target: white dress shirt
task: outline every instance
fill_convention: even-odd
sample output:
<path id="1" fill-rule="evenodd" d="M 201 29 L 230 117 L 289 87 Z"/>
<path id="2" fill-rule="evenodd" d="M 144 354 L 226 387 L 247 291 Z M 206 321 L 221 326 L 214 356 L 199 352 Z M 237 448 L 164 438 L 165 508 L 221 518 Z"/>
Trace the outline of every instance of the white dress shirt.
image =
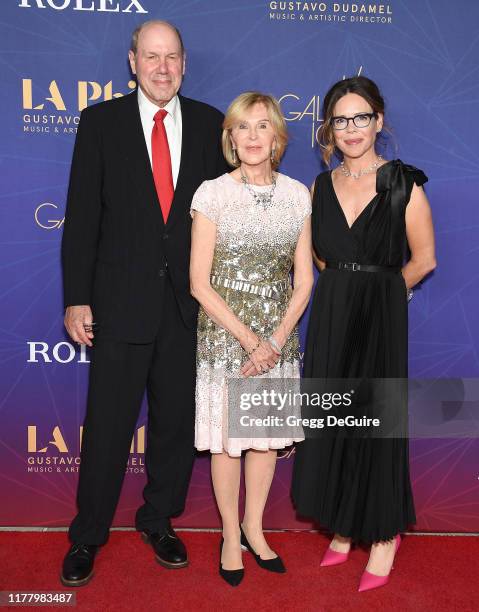
<path id="1" fill-rule="evenodd" d="M 164 119 L 164 123 L 170 152 L 172 171 L 173 184 L 176 189 L 181 157 L 182 129 L 182 119 L 179 98 L 175 95 L 163 109 L 168 113 Z M 139 86 L 138 89 L 138 102 L 141 120 L 150 162 L 152 165 L 151 137 L 154 124 L 154 116 L 160 109 L 157 105 L 153 104 L 145 95 Z"/>

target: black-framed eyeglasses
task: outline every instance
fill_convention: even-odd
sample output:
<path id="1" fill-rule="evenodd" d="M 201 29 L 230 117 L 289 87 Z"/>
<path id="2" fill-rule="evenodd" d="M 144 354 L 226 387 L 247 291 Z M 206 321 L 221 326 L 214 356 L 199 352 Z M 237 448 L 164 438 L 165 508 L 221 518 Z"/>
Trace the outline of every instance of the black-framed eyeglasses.
<path id="1" fill-rule="evenodd" d="M 372 118 L 377 118 L 377 113 L 373 112 L 374 113 L 359 113 L 352 117 L 339 116 L 335 116 L 331 118 L 331 124 L 334 130 L 344 130 L 349 126 L 349 122 L 353 120 L 353 124 L 358 128 L 365 128 L 369 126 Z"/>

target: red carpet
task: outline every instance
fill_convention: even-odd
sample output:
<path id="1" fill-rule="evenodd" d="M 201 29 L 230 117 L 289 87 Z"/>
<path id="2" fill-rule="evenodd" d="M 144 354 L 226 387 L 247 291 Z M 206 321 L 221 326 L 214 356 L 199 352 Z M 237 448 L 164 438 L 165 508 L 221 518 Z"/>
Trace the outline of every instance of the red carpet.
<path id="1" fill-rule="evenodd" d="M 108 611 L 220 611 L 233 612 L 256 608 L 263 612 L 285 610 L 296 612 L 362 610 L 435 611 L 475 611 L 479 609 L 479 537 L 406 536 L 401 547 L 389 586 L 366 593 L 357 594 L 357 584 L 368 555 L 367 550 L 355 549 L 349 561 L 341 567 L 319 568 L 320 557 L 329 542 L 323 535 L 302 532 L 272 533 L 267 536 L 272 546 L 283 558 L 289 571 L 284 575 L 270 574 L 259 568 L 249 553 L 244 553 L 245 577 L 242 584 L 233 590 L 218 576 L 219 533 L 181 532 L 189 551 L 190 567 L 182 570 L 166 570 L 155 561 L 152 550 L 140 540 L 139 534 L 132 532 L 113 532 L 107 545 L 99 552 L 95 565 L 95 576 L 87 586 L 75 589 L 77 596 L 77 610 Z M 1 532 L 0 537 L 0 590 L 66 590 L 58 581 L 59 568 L 68 545 L 65 533 L 39 533 Z"/>

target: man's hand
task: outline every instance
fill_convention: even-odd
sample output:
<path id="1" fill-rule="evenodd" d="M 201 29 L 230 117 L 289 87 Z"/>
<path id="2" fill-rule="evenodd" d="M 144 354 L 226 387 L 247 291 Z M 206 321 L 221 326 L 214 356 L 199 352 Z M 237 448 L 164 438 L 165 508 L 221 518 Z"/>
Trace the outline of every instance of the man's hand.
<path id="1" fill-rule="evenodd" d="M 74 342 L 81 344 L 85 344 L 89 346 L 94 346 L 91 340 L 95 337 L 92 331 L 85 331 L 84 325 L 91 326 L 93 322 L 93 317 L 91 309 L 89 305 L 76 305 L 67 307 L 64 319 L 64 323 L 67 331 Z"/>

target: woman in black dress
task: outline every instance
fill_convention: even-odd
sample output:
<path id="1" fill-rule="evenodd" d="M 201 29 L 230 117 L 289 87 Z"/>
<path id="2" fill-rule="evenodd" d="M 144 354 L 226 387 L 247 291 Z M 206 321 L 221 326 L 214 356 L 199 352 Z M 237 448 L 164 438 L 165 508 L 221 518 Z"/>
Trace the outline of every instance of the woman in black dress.
<path id="1" fill-rule="evenodd" d="M 384 101 L 375 83 L 365 77 L 355 77 L 335 83 L 324 99 L 322 138 L 324 160 L 328 164 L 335 153 L 342 161 L 336 169 L 321 173 L 314 182 L 312 222 L 315 259 L 320 271 L 310 316 L 303 374 L 305 378 L 364 379 L 407 378 L 407 302 L 414 286 L 435 268 L 434 239 L 430 206 L 421 185 L 428 180 L 423 172 L 396 159 L 386 162 L 376 151 L 376 138 L 384 126 Z M 416 520 L 409 474 L 408 438 L 355 437 L 339 434 L 321 439 L 307 439 L 296 448 L 292 493 L 298 513 L 312 518 L 335 534 L 321 565 L 336 565 L 347 560 L 352 540 L 372 544 L 369 561 L 360 583 L 360 592 L 386 584 L 400 540 L 399 533 Z M 404 264 L 407 247 L 411 254 Z"/>

